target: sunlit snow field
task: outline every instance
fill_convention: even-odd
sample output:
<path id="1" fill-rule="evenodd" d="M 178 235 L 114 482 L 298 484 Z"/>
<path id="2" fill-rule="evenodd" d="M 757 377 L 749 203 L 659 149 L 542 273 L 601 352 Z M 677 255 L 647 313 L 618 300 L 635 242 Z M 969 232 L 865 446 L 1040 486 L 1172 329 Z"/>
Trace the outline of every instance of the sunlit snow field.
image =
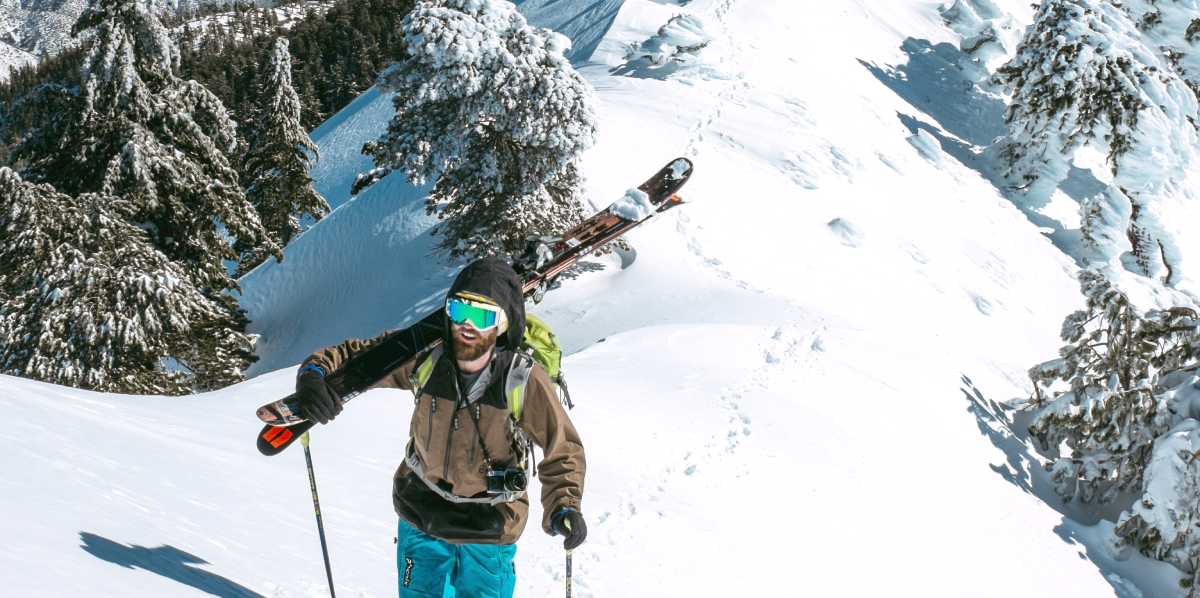
<path id="1" fill-rule="evenodd" d="M 533 311 L 550 322 L 570 353 L 564 363 L 589 464 L 583 507 L 590 538 L 574 555 L 577 596 L 711 596 L 1182 597 L 1173 568 L 1108 546 L 1108 523 L 1065 519 L 1054 507 L 1032 452 L 1004 426 L 998 403 L 1029 393 L 1025 369 L 1056 354 L 1060 320 L 1083 303 L 1074 278 L 1074 201 L 1064 193 L 1050 207 L 1017 206 L 997 192 L 970 151 L 1003 133 L 1003 101 L 988 90 L 968 86 L 942 55 L 961 41 L 929 0 L 697 0 L 681 5 L 648 1 L 528 0 L 518 6 L 537 24 L 557 26 L 577 41 L 573 61 L 600 95 L 600 141 L 584 158 L 590 200 L 602 208 L 680 154 L 694 160 L 696 173 L 682 195 L 692 201 L 629 234 L 637 260 L 606 254 L 577 269 Z M 432 257 L 422 193 L 393 175 L 352 199 L 347 192 L 353 177 L 371 164 L 357 149 L 381 132 L 393 112 L 389 98 L 372 89 L 312 134 L 322 149 L 315 184 L 337 210 L 287 248 L 283 264 L 268 263 L 241 280 L 262 357 L 247 383 L 194 398 L 105 396 L 0 376 L 0 409 L 8 420 L 0 439 L 0 594 L 15 596 L 328 596 L 301 450 L 266 459 L 254 450 L 255 407 L 290 392 L 296 364 L 315 348 L 409 323 L 437 305 L 457 270 Z M 355 399 L 335 423 L 314 430 L 312 446 L 337 590 L 340 596 L 383 597 L 397 593 L 390 481 L 406 438 L 411 395 L 383 389 Z M 679 13 L 699 15 L 715 40 L 688 69 L 624 63 L 624 53 Z M 562 544 L 531 525 L 519 544 L 517 597 L 563 594 Z M 1028 1 L 996 0 L 1017 39 L 1032 14 Z"/>

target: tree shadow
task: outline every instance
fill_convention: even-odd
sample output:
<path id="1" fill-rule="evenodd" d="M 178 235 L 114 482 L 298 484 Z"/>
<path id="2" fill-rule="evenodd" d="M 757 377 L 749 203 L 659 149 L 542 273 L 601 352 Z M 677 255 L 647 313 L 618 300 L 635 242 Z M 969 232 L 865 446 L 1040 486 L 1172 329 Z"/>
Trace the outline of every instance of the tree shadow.
<path id="1" fill-rule="evenodd" d="M 152 548 L 137 546 L 127 546 L 87 532 L 80 532 L 83 550 L 103 560 L 128 568 L 138 568 L 149 571 L 221 598 L 263 598 L 261 595 L 223 577 L 188 565 L 193 564 L 208 564 L 204 560 L 168 545 Z"/>
<path id="2" fill-rule="evenodd" d="M 620 76 L 636 78 L 666 80 L 681 69 L 679 64 L 672 60 L 668 60 L 667 64 L 655 64 L 645 57 L 640 57 L 628 60 L 620 66 L 612 68 L 609 72 L 614 76 Z"/>
<path id="3" fill-rule="evenodd" d="M 933 44 L 927 40 L 908 38 L 901 46 L 909 61 L 896 67 L 883 67 L 864 61 L 858 61 L 881 82 L 937 126 L 909 114 L 896 113 L 902 124 L 914 135 L 924 129 L 939 142 L 943 151 L 987 180 L 1049 238 L 1054 245 L 1081 265 L 1082 239 L 1079 230 L 1065 227 L 1062 222 L 1038 211 L 1048 206 L 1050 198 L 1032 198 L 1003 178 L 1004 170 L 998 158 L 1000 140 L 1008 132 L 1005 117 L 1007 106 L 990 82 L 990 74 L 981 62 L 949 43 Z M 1100 193 L 1106 187 L 1091 171 L 1072 166 L 1067 177 L 1058 187 L 1066 196 L 1077 202 Z"/>
<path id="4" fill-rule="evenodd" d="M 909 38 L 901 44 L 901 50 L 909 57 L 906 64 L 887 69 L 859 60 L 874 76 L 911 105 L 937 122 L 945 131 L 975 146 L 987 146 L 1006 134 L 1007 128 L 1004 117 L 1007 107 L 1003 99 L 987 90 L 989 75 L 986 67 L 954 45 L 947 43 L 932 44 L 928 40 Z"/>
<path id="5" fill-rule="evenodd" d="M 1006 457 L 1005 463 L 1001 465 L 990 465 L 991 469 L 1007 481 L 1028 494 L 1035 495 L 1032 476 L 1030 472 L 1031 460 L 1028 447 L 1013 429 L 1009 420 L 1004 416 L 1001 406 L 990 400 L 986 399 L 967 376 L 963 375 L 961 379 L 963 386 L 960 390 L 968 402 L 968 409 L 976 418 L 979 430 L 994 446 L 1002 451 Z"/>
<path id="6" fill-rule="evenodd" d="M 1094 564 L 1120 598 L 1141 598 L 1142 594 L 1167 597 L 1168 593 L 1148 593 L 1152 589 L 1159 589 L 1165 577 L 1159 573 L 1150 575 L 1141 570 L 1154 561 L 1141 557 L 1131 558 L 1136 551 L 1131 549 L 1118 550 L 1110 544 L 1111 529 L 1119 514 L 1131 505 L 1134 495 L 1125 495 L 1108 505 L 1081 504 L 1077 498 L 1065 503 L 1055 492 L 1049 474 L 1041 464 L 1028 433 L 1033 414 L 1025 411 L 1016 411 L 986 398 L 967 376 L 963 375 L 961 390 L 968 404 L 967 410 L 975 417 L 980 433 L 1006 456 L 1003 464 L 989 466 L 995 473 L 1014 486 L 1035 497 L 1062 515 L 1062 521 L 1052 531 L 1068 544 L 1082 547 L 1079 556 Z M 1165 563 L 1155 563 L 1158 568 Z"/>
<path id="7" fill-rule="evenodd" d="M 549 287 L 549 290 L 554 290 L 561 287 L 562 281 L 567 280 L 575 280 L 585 273 L 596 272 L 602 271 L 606 268 L 605 264 L 591 261 L 577 261 L 556 278 Z"/>

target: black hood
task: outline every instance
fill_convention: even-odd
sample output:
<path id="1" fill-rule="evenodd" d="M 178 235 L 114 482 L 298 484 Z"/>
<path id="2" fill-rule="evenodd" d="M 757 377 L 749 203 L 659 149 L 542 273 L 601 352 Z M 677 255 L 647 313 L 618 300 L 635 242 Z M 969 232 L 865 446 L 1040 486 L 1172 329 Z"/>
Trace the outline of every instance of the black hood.
<path id="1" fill-rule="evenodd" d="M 524 336 L 525 322 L 524 297 L 522 291 L 523 282 L 520 276 L 503 260 L 493 257 L 486 257 L 473 262 L 461 271 L 448 291 L 448 297 L 463 292 L 481 295 L 492 299 L 505 310 L 509 325 L 508 330 L 497 339 L 497 347 L 503 350 L 517 350 Z"/>

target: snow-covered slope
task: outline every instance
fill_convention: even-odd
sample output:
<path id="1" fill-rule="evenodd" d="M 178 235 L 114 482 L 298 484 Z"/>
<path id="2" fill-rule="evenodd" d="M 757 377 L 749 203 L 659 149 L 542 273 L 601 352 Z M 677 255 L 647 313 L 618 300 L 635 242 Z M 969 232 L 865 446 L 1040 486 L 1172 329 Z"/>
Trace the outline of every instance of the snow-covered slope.
<path id="1" fill-rule="evenodd" d="M 52 56 L 77 42 L 71 35 L 72 28 L 89 0 L 0 0 L 0 82 L 7 78 L 7 65 L 19 66 L 28 62 L 35 62 L 40 56 Z M 306 13 L 311 3 L 318 12 L 330 3 L 326 0 L 321 0 L 308 3 L 291 3 L 273 8 L 282 26 L 286 27 Z M 177 0 L 160 4 L 164 10 L 190 11 L 209 6 L 223 6 L 235 4 L 234 0 Z M 228 21 L 232 13 L 214 15 L 197 19 L 192 26 L 202 29 L 213 19 Z M 261 6 L 275 6 L 282 3 L 272 0 L 257 0 L 251 3 Z"/>
<path id="2" fill-rule="evenodd" d="M 590 198 L 603 206 L 677 155 L 688 155 L 698 168 L 684 195 L 694 201 L 631 233 L 636 261 L 604 256 L 578 269 L 534 310 L 551 324 L 570 352 L 564 365 L 578 407 L 571 413 L 588 449 L 587 514 L 591 538 L 575 555 L 576 592 L 582 596 L 728 596 L 759 593 L 831 596 L 1183 596 L 1171 567 L 1107 547 L 1107 523 L 1066 519 L 1046 504 L 1045 475 L 998 415 L 997 402 L 1028 393 L 1025 368 L 1055 354 L 1060 318 L 1080 304 L 1067 231 L 1070 209 L 1016 207 L 991 185 L 970 148 L 991 141 L 999 98 L 964 82 L 959 32 L 945 26 L 937 1 L 696 0 L 682 5 L 648 1 L 530 0 L 520 5 L 536 24 L 559 26 L 576 40 L 575 62 L 601 97 L 599 144 L 584 158 Z M 0 377 L 0 406 L 13 423 L 4 437 L 0 509 L 21 519 L 0 529 L 0 584 L 14 595 L 185 596 L 324 596 L 324 577 L 299 450 L 267 460 L 253 451 L 254 407 L 289 392 L 295 364 L 314 348 L 408 323 L 437 306 L 456 269 L 431 256 L 421 192 L 393 175 L 351 200 L 347 192 L 354 175 L 370 166 L 357 149 L 382 131 L 392 111 L 388 98 L 371 90 L 314 133 L 324 159 L 313 172 L 318 188 L 338 209 L 287 248 L 283 264 L 267 263 L 241 280 L 262 357 L 248 383 L 199 397 L 180 399 L 103 396 Z M 394 595 L 396 581 L 388 484 L 407 431 L 409 397 L 382 389 L 358 398 L 335 423 L 314 431 L 313 448 L 338 592 L 364 597 Z M 698 16 L 713 41 L 685 66 L 623 62 L 627 52 L 681 12 Z M 518 597 L 562 594 L 562 552 L 557 542 L 530 528 L 518 551 Z M 1027 1 L 971 0 L 1008 38 L 1029 19 Z"/>

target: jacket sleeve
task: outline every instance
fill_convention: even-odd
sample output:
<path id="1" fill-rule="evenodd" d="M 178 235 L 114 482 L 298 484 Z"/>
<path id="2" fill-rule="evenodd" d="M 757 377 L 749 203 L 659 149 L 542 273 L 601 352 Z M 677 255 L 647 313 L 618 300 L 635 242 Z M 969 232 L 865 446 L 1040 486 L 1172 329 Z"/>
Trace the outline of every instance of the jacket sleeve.
<path id="1" fill-rule="evenodd" d="M 389 331 L 375 338 L 366 340 L 350 339 L 340 344 L 324 348 L 315 352 L 303 361 L 301 367 L 308 365 L 315 365 L 323 370 L 327 374 L 332 372 L 354 357 L 363 353 L 400 331 Z M 411 390 L 412 386 L 408 378 L 420 356 L 377 385 L 376 388 L 399 388 L 405 390 Z"/>
<path id="2" fill-rule="evenodd" d="M 550 518 L 558 509 L 569 508 L 581 510 L 586 465 L 584 451 L 580 438 L 559 400 L 550 379 L 540 365 L 535 365 L 527 383 L 522 416 L 520 426 L 543 451 L 543 458 L 538 465 L 538 475 L 542 485 L 543 529 L 547 534 L 553 534 L 550 525 Z"/>

